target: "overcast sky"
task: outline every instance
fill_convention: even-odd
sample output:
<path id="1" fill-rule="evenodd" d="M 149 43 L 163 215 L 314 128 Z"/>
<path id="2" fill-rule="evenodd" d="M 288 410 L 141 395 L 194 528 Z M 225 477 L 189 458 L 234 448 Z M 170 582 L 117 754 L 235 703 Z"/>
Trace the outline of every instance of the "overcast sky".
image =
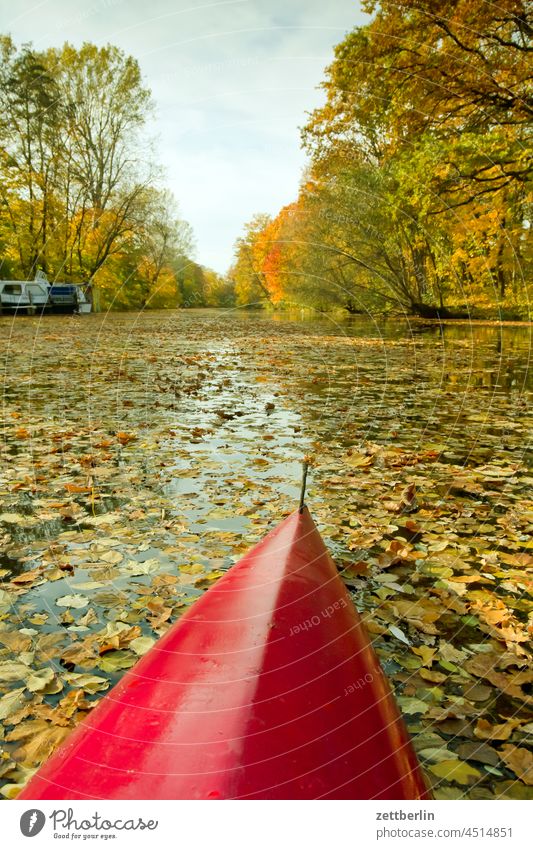
<path id="1" fill-rule="evenodd" d="M 193 225 L 199 262 L 224 272 L 230 264 L 234 243 L 246 221 L 256 212 L 276 213 L 281 206 L 295 198 L 304 161 L 298 129 L 305 120 L 305 112 L 320 103 L 323 96 L 317 88 L 332 57 L 333 47 L 350 28 L 366 20 L 356 0 L 150 0 L 0 0 L 0 32 L 11 34 L 17 43 L 32 41 L 37 49 L 69 41 L 79 46 L 83 41 L 115 44 L 138 59 L 146 82 L 152 90 L 156 104 L 156 134 L 160 156 L 167 173 L 166 183 L 178 199 L 182 216 Z"/>

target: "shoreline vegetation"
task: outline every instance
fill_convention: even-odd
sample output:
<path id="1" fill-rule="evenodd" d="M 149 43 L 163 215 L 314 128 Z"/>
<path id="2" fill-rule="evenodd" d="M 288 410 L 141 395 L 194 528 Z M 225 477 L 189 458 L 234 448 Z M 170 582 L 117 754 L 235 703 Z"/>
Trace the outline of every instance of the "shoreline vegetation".
<path id="1" fill-rule="evenodd" d="M 496 8 L 477 0 L 365 0 L 362 7 L 371 17 L 368 24 L 354 28 L 337 46 L 323 82 L 324 104 L 310 113 L 300 135 L 308 158 L 297 198 L 274 215 L 255 214 L 236 241 L 234 260 L 226 275 L 204 267 L 194 259 L 193 230 L 179 216 L 176 200 L 167 189 L 150 128 L 155 107 L 137 61 L 114 46 L 70 45 L 39 51 L 27 44 L 18 49 L 9 36 L 0 36 L 0 278 L 32 279 L 39 268 L 55 279 L 81 283 L 91 292 L 95 309 L 255 306 L 268 309 L 292 306 L 353 314 L 409 313 L 427 320 L 480 319 L 529 320 L 531 316 L 531 117 L 533 112 L 528 61 L 533 21 L 526 5 L 516 0 L 503 0 Z"/>
<path id="2" fill-rule="evenodd" d="M 177 201 L 165 186 L 165 175 L 149 130 L 155 107 L 136 60 L 111 44 L 101 48 L 86 42 L 79 49 L 66 42 L 62 47 L 36 51 L 30 43 L 18 48 L 9 36 L 0 34 L 0 279 L 32 280 L 40 269 L 49 279 L 80 284 L 88 291 L 97 310 L 147 307 L 161 308 L 192 304 L 222 306 L 228 283 L 218 274 L 194 261 L 194 240 L 191 226 L 180 217 Z"/>
<path id="3" fill-rule="evenodd" d="M 531 318 L 531 117 L 533 112 L 528 61 L 532 28 L 531 12 L 521 1 L 505 0 L 496 8 L 477 0 L 382 0 L 366 0 L 362 8 L 373 17 L 367 25 L 354 28 L 338 45 L 322 85 L 326 102 L 309 114 L 301 136 L 309 161 L 296 199 L 273 216 L 257 215 L 248 223 L 238 243 L 233 271 L 237 303 L 259 300 L 274 304 L 297 300 L 324 308 L 342 307 L 349 313 L 398 309 L 428 318 L 493 317 L 502 314 L 511 321 Z"/>

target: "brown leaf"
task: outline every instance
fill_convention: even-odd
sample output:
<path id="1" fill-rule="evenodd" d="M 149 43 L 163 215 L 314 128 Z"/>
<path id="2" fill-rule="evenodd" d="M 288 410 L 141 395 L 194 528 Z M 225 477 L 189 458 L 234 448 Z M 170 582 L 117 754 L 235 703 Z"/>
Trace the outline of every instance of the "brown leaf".
<path id="1" fill-rule="evenodd" d="M 484 743 L 472 741 L 464 741 L 457 747 L 456 752 L 462 760 L 472 760 L 492 766 L 498 766 L 500 759 L 499 753 L 493 748 Z"/>
<path id="2" fill-rule="evenodd" d="M 511 718 L 502 723 L 494 725 L 484 718 L 480 718 L 478 721 L 474 731 L 475 736 L 484 740 L 507 740 L 516 728 L 521 725 L 523 721 Z"/>
<path id="3" fill-rule="evenodd" d="M 5 737 L 10 741 L 15 740 L 26 740 L 23 745 L 15 749 L 12 756 L 15 761 L 29 767 L 37 766 L 47 759 L 54 750 L 70 732 L 71 729 L 50 724 L 42 720 L 30 720 L 18 726 Z"/>
<path id="4" fill-rule="evenodd" d="M 32 641 L 30 636 L 20 634 L 15 631 L 7 632 L 9 631 L 0 632 L 0 644 L 8 648 L 13 652 L 22 652 L 27 651 L 30 649 Z"/>
<path id="5" fill-rule="evenodd" d="M 529 786 L 533 786 L 533 753 L 528 749 L 510 744 L 506 744 L 502 749 L 501 754 L 501 758 L 505 763 L 523 782 Z"/>
<path id="6" fill-rule="evenodd" d="M 21 585 L 29 583 L 33 583 L 37 578 L 41 577 L 41 572 L 38 570 L 31 570 L 33 571 L 24 572 L 17 576 L 11 579 L 10 584 Z"/>
<path id="7" fill-rule="evenodd" d="M 121 445 L 126 445 L 132 441 L 137 440 L 137 435 L 134 433 L 129 433 L 120 431 L 116 433 L 117 439 Z"/>

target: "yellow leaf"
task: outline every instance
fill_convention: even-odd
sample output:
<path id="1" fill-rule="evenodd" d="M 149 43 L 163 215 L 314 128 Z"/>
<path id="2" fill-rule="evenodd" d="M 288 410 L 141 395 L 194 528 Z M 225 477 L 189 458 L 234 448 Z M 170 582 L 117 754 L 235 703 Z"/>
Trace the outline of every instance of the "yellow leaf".
<path id="1" fill-rule="evenodd" d="M 423 666 L 429 667 L 431 666 L 436 653 L 436 649 L 429 648 L 428 646 L 423 645 L 419 647 L 413 647 L 412 651 L 422 659 Z"/>
<path id="2" fill-rule="evenodd" d="M 429 766 L 429 770 L 438 777 L 463 785 L 467 785 L 475 782 L 481 775 L 480 771 L 463 761 L 453 758 Z"/>

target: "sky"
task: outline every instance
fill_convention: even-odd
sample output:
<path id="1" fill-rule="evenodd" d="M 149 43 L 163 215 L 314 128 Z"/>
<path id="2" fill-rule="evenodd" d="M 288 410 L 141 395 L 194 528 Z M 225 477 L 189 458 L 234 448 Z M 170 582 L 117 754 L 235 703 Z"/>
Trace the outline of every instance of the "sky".
<path id="1" fill-rule="evenodd" d="M 0 32 L 11 35 L 17 44 L 32 42 L 37 49 L 69 42 L 78 45 L 87 40 L 100 45 L 113 43 L 138 59 L 145 81 L 155 97 L 154 125 L 148 129 L 156 139 L 159 158 L 165 170 L 165 184 L 177 198 L 181 214 L 194 228 L 197 261 L 222 273 L 230 266 L 234 244 L 246 222 L 257 212 L 276 213 L 295 198 L 306 156 L 300 147 L 299 128 L 305 123 L 306 113 L 324 101 L 319 85 L 333 56 L 333 48 L 351 28 L 366 21 L 357 0 L 153 0 L 0 0 Z"/>

